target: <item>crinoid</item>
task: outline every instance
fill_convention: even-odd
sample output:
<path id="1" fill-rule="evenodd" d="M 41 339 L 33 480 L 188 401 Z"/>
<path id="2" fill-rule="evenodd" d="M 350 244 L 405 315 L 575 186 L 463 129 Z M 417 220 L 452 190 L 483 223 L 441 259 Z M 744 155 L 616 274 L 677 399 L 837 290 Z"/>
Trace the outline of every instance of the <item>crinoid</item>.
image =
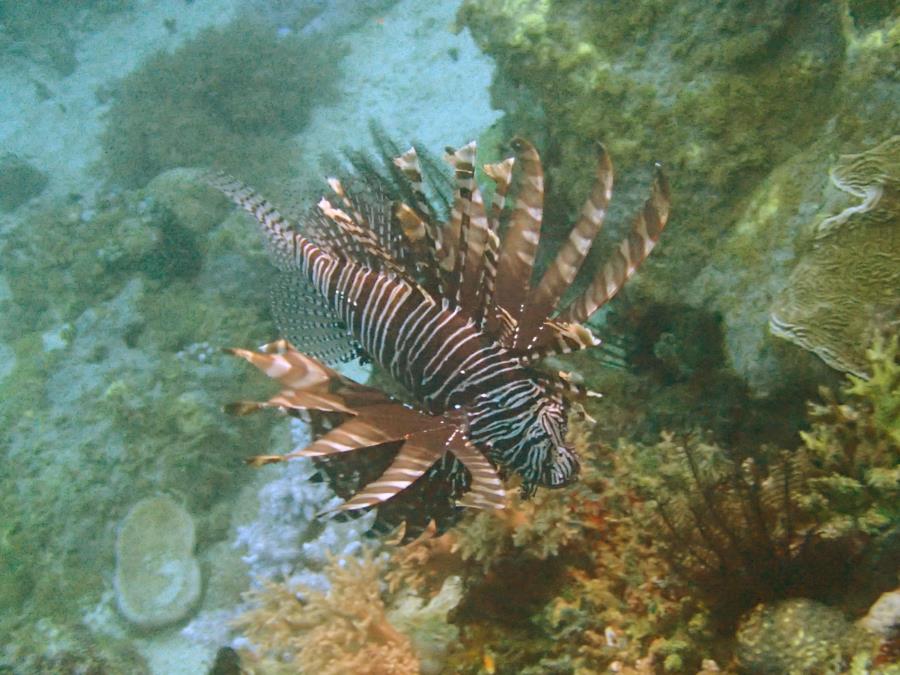
<path id="1" fill-rule="evenodd" d="M 692 584 L 724 623 L 731 626 L 740 614 L 763 600 L 800 595 L 819 597 L 836 587 L 850 572 L 845 542 L 825 541 L 816 535 L 816 521 L 800 504 L 808 479 L 808 466 L 800 454 L 763 447 L 756 458 L 732 459 L 726 451 L 695 434 L 679 439 L 666 433 L 656 446 L 646 447 L 624 445 L 621 449 L 626 477 L 641 502 L 636 508 L 635 517 L 648 534 L 659 542 L 664 557 L 678 576 Z"/>

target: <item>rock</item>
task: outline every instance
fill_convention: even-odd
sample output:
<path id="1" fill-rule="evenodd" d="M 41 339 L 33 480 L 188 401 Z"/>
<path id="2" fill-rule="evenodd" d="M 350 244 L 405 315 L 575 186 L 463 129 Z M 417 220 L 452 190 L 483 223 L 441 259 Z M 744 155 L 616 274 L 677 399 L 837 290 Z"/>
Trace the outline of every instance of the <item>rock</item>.
<path id="1" fill-rule="evenodd" d="M 817 602 L 803 598 L 786 600 L 777 603 L 757 605 L 742 621 L 738 629 L 736 653 L 742 672 L 766 674 L 775 673 L 843 673 L 853 650 L 854 629 L 840 611 Z"/>
<path id="2" fill-rule="evenodd" d="M 34 197 L 42 193 L 48 182 L 48 176 L 24 160 L 12 154 L 0 155 L 0 211 L 12 211 Z"/>
<path id="3" fill-rule="evenodd" d="M 871 607 L 865 617 L 860 620 L 860 625 L 870 632 L 886 638 L 890 638 L 900 632 L 900 588 L 882 594 Z"/>
<path id="4" fill-rule="evenodd" d="M 200 568 L 193 554 L 195 539 L 193 519 L 186 511 L 168 496 L 156 496 L 143 499 L 133 506 L 121 524 L 116 545 L 115 587 L 118 606 L 124 617 L 140 628 L 153 629 L 164 627 L 188 617 L 199 599 L 201 588 Z"/>

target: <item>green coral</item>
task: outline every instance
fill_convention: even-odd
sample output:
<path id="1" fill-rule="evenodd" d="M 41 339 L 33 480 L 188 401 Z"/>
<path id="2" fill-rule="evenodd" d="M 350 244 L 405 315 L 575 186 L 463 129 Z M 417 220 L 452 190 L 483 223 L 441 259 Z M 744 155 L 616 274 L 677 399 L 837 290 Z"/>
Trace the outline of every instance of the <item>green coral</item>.
<path id="1" fill-rule="evenodd" d="M 288 138 L 305 127 L 314 104 L 334 95 L 342 48 L 334 43 L 295 35 L 276 39 L 273 29 L 239 20 L 222 29 L 208 29 L 173 53 L 159 52 L 121 82 L 102 139 L 106 168 L 114 181 L 129 187 L 139 187 L 164 170 L 179 166 L 218 166 L 257 184 L 273 175 L 289 173 L 290 149 Z"/>
<path id="2" fill-rule="evenodd" d="M 828 389 L 822 392 L 824 403 L 810 405 L 811 429 L 802 433 L 804 456 L 814 468 L 803 505 L 816 514 L 822 523 L 820 531 L 831 538 L 860 532 L 884 540 L 900 528 L 900 363 L 898 359 L 898 336 L 888 338 L 878 337 L 867 353 L 872 376 L 869 380 L 850 375 L 840 401 Z"/>

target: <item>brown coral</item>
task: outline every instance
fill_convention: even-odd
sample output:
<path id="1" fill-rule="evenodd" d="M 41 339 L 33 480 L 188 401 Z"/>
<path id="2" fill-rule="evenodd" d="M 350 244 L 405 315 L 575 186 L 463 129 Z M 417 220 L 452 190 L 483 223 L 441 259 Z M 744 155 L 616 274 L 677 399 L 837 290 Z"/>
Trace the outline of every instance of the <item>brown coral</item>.
<path id="1" fill-rule="evenodd" d="M 249 599 L 257 606 L 238 617 L 236 624 L 255 648 L 242 654 L 244 664 L 255 673 L 275 674 L 312 673 L 319 675 L 411 675 L 419 673 L 419 664 L 408 638 L 397 630 L 388 620 L 379 588 L 381 565 L 368 553 L 361 559 L 347 557 L 333 560 L 327 570 L 332 588 L 326 593 L 304 588 L 295 588 L 283 583 L 268 582 L 261 589 L 251 592 Z"/>

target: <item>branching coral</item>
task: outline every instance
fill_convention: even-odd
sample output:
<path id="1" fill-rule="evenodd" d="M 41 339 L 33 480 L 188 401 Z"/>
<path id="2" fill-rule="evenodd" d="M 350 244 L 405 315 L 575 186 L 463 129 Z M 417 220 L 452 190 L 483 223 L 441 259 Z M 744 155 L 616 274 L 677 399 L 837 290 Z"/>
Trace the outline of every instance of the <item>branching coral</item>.
<path id="1" fill-rule="evenodd" d="M 808 483 L 808 491 L 803 500 L 804 507 L 817 514 L 822 521 L 820 532 L 830 538 L 860 533 L 872 536 L 884 536 L 900 527 L 900 369 L 898 335 L 890 338 L 878 337 L 867 353 L 868 365 L 872 375 L 869 379 L 850 376 L 840 399 L 827 389 L 822 390 L 823 404 L 810 404 L 811 429 L 801 435 L 805 446 L 800 450 L 813 473 Z"/>
<path id="2" fill-rule="evenodd" d="M 583 527 L 578 514 L 572 507 L 578 502 L 578 493 L 584 492 L 578 485 L 560 491 L 542 491 L 529 500 L 524 499 L 513 491 L 508 499 L 507 509 L 492 512 L 482 511 L 463 522 L 455 532 L 456 540 L 454 548 L 463 559 L 478 562 L 486 572 L 501 558 L 512 556 L 521 556 L 545 560 L 559 554 L 560 550 L 583 534 Z"/>
<path id="3" fill-rule="evenodd" d="M 419 672 L 419 665 L 409 639 L 398 631 L 388 620 L 380 589 L 381 566 L 369 552 L 361 559 L 348 557 L 334 560 L 328 570 L 332 588 L 326 593 L 270 582 L 250 593 L 249 600 L 257 606 L 237 618 L 236 627 L 243 632 L 253 647 L 243 654 L 243 661 L 253 672 L 270 674 L 317 673 L 321 675 L 342 675 L 349 673 L 364 675 L 412 675 Z"/>

